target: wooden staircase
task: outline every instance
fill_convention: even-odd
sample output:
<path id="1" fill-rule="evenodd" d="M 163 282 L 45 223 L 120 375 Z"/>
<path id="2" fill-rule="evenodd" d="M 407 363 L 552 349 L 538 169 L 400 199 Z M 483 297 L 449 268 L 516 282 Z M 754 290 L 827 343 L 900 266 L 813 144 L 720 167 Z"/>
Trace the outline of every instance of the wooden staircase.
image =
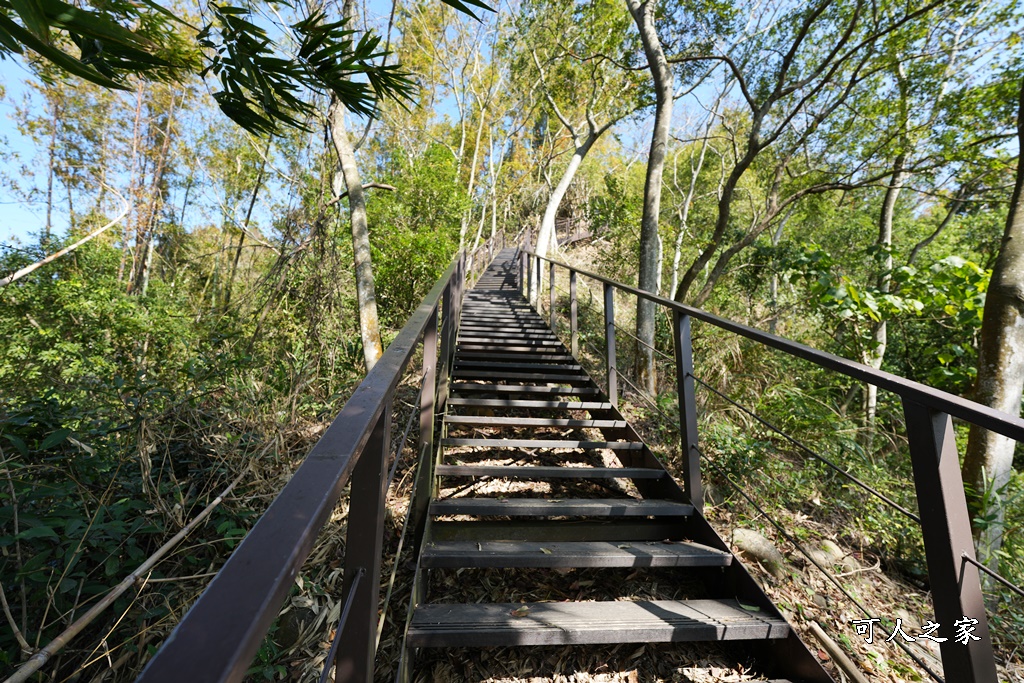
<path id="1" fill-rule="evenodd" d="M 407 660 L 419 648 L 715 641 L 744 641 L 743 652 L 763 680 L 824 682 L 832 680 L 809 652 L 639 436 L 520 293 L 515 275 L 514 250 L 503 250 L 464 300 L 452 377 L 434 473 L 434 492 L 418 557 L 419 599 L 406 634 Z M 428 572 L 495 568 L 522 571 L 632 568 L 637 571 L 668 570 L 683 583 L 699 585 L 703 595 L 677 600 L 634 600 L 628 582 L 616 598 L 599 600 L 469 603 L 430 602 Z"/>

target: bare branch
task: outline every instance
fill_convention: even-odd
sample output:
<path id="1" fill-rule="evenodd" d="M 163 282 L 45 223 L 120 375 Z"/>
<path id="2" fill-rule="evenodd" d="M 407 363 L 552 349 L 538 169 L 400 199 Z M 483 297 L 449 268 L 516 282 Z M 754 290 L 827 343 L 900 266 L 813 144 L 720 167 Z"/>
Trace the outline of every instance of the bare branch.
<path id="1" fill-rule="evenodd" d="M 131 207 L 128 201 L 115 190 L 107 185 L 109 190 L 118 196 L 124 204 L 121 213 L 111 221 L 80 240 L 20 270 L 5 278 L 0 278 L 0 287 L 5 287 L 43 266 L 75 250 L 98 236 L 121 221 L 128 213 Z"/>

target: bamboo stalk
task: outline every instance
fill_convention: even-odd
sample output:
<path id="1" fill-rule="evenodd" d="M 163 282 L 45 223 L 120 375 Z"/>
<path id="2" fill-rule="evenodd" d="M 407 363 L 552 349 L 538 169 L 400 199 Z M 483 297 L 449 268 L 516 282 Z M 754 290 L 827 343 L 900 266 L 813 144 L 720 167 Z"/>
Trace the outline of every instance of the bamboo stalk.
<path id="1" fill-rule="evenodd" d="M 233 481 L 191 521 L 140 565 L 137 569 L 126 577 L 109 593 L 86 613 L 72 624 L 20 667 L 3 683 L 22 683 L 43 666 L 119 597 L 151 570 L 169 551 L 202 522 L 206 519 L 248 472 L 248 467 Z"/>
<path id="2" fill-rule="evenodd" d="M 809 626 L 811 631 L 820 642 L 825 649 L 832 658 L 836 665 L 856 683 L 870 683 L 860 670 L 849 658 L 832 638 L 815 622 L 809 622 Z"/>

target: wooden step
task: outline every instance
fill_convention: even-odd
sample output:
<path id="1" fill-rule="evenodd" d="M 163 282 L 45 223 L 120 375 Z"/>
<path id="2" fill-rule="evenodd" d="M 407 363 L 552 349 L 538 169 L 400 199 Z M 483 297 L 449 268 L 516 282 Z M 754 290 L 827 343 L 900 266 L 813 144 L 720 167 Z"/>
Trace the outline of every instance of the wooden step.
<path id="1" fill-rule="evenodd" d="M 533 328 L 521 329 L 519 324 L 509 323 L 500 323 L 493 326 L 472 325 L 468 326 L 463 325 L 459 329 L 459 340 L 470 337 L 481 337 L 495 340 L 502 343 L 513 342 L 521 339 L 526 340 L 539 340 L 556 341 L 560 339 L 549 329 L 537 329 Z"/>
<path id="2" fill-rule="evenodd" d="M 563 355 L 555 353 L 546 353 L 540 356 L 523 355 L 522 353 L 478 353 L 464 352 L 455 357 L 457 362 L 481 360 L 487 362 L 491 361 L 512 360 L 512 361 L 529 359 L 529 363 L 539 368 L 545 368 L 550 364 L 559 364 L 559 362 L 575 362 L 575 358 L 570 355 Z"/>
<path id="3" fill-rule="evenodd" d="M 571 401 L 518 400 L 514 399 L 485 399 L 453 397 L 446 402 L 450 406 L 483 407 L 491 408 L 500 407 L 516 409 L 553 409 L 576 410 L 612 410 L 612 403 L 602 402 Z"/>
<path id="4" fill-rule="evenodd" d="M 463 318 L 459 330 L 466 330 L 468 329 L 491 332 L 492 331 L 513 334 L 521 332 L 540 333 L 544 333 L 551 334 L 552 332 L 549 326 L 542 322 L 516 321 L 518 322 L 501 321 L 485 322 L 474 320 L 467 320 Z"/>
<path id="5" fill-rule="evenodd" d="M 512 370 L 526 370 L 559 372 L 563 371 L 577 373 L 583 373 L 582 367 L 576 364 L 548 364 L 532 362 L 501 362 L 493 357 L 489 360 L 471 360 L 456 358 L 456 369 L 471 369 Z"/>
<path id="6" fill-rule="evenodd" d="M 642 450 L 645 446 L 642 442 L 608 441 L 559 440 L 539 439 L 500 439 L 447 437 L 440 440 L 442 446 L 471 446 L 479 448 L 527 448 L 550 449 L 556 448 L 589 450 L 594 449 L 627 450 L 632 451 Z"/>
<path id="7" fill-rule="evenodd" d="M 444 421 L 449 424 L 464 425 L 489 426 L 524 427 L 564 427 L 587 428 L 625 428 L 628 424 L 623 420 L 564 419 L 491 416 L 477 416 L 447 415 Z"/>
<path id="8" fill-rule="evenodd" d="M 479 519 L 455 521 L 435 520 L 431 522 L 431 540 L 486 542 L 491 541 L 532 541 L 541 543 L 595 541 L 626 543 L 650 541 L 683 540 L 682 528 L 677 517 L 663 517 L 647 518 L 643 517 L 543 519 L 523 517 L 503 520 Z"/>
<path id="9" fill-rule="evenodd" d="M 467 353 L 514 353 L 526 357 L 532 358 L 536 356 L 545 354 L 558 355 L 564 355 L 568 353 L 565 347 L 536 347 L 516 345 L 516 346 L 479 342 L 475 342 L 467 346 L 464 345 L 460 342 L 458 346 L 458 355 L 461 356 Z"/>
<path id="10" fill-rule="evenodd" d="M 492 323 L 517 322 L 521 321 L 542 324 L 543 320 L 535 311 L 523 309 L 517 312 L 510 312 L 488 311 L 473 309 L 468 310 L 464 309 L 459 323 L 470 321 Z"/>
<path id="11" fill-rule="evenodd" d="M 466 335 L 460 334 L 458 338 L 458 346 L 464 346 L 483 345 L 498 346 L 507 343 L 511 346 L 532 348 L 540 346 L 548 347 L 555 346 L 563 348 L 561 341 L 556 338 L 534 339 L 525 339 L 521 337 L 513 337 L 506 340 L 493 337 L 485 333 L 475 333 L 471 335 Z"/>
<path id="12" fill-rule="evenodd" d="M 689 542 L 612 542 L 592 541 L 588 542 L 458 541 L 439 541 L 426 544 L 421 555 L 422 567 L 469 568 L 582 568 L 647 567 L 721 567 L 731 565 L 732 555 L 700 544 Z"/>
<path id="13" fill-rule="evenodd" d="M 519 332 L 507 333 L 497 330 L 460 329 L 458 338 L 460 342 L 479 339 L 483 339 L 497 343 L 526 343 L 531 344 L 540 342 L 550 344 L 562 344 L 557 336 L 549 332 L 525 333 Z"/>
<path id="14" fill-rule="evenodd" d="M 504 337 L 511 337 L 524 336 L 528 338 L 538 337 L 551 339 L 555 337 L 554 333 L 547 325 L 531 327 L 524 326 L 521 322 L 513 323 L 496 321 L 492 324 L 468 323 L 464 320 L 459 329 L 461 334 L 468 330 L 477 333 L 500 335 Z"/>
<path id="15" fill-rule="evenodd" d="M 673 501 L 652 499 L 639 500 L 630 498 L 616 499 L 577 499 L 485 498 L 456 498 L 431 501 L 430 515 L 520 516 L 635 517 L 660 516 L 690 516 L 694 509 L 692 505 Z"/>
<path id="16" fill-rule="evenodd" d="M 506 479 L 663 479 L 667 474 L 664 470 L 652 468 L 612 468 L 545 466 L 494 466 L 472 465 L 438 465 L 435 469 L 436 476 L 459 477 L 486 477 Z"/>
<path id="17" fill-rule="evenodd" d="M 463 311 L 472 310 L 484 310 L 493 311 L 501 314 L 516 311 L 523 311 L 535 314 L 536 310 L 522 298 L 518 292 L 499 293 L 492 291 L 485 294 L 472 294 L 465 299 L 463 306 Z"/>
<path id="18" fill-rule="evenodd" d="M 677 642 L 782 639 L 790 633 L 789 625 L 783 620 L 746 610 L 735 600 L 702 600 L 680 601 L 631 601 L 560 603 L 430 604 L 416 607 L 408 633 L 408 645 L 415 647 L 459 647 Z"/>
<path id="19" fill-rule="evenodd" d="M 464 314 L 460 319 L 460 329 L 467 327 L 478 327 L 490 330 L 511 332 L 526 329 L 540 332 L 553 333 L 551 329 L 544 319 L 535 314 L 520 314 L 505 316 L 470 314 Z"/>
<path id="20" fill-rule="evenodd" d="M 482 384 L 466 382 L 456 382 L 452 384 L 452 391 L 488 393 L 511 393 L 534 394 L 565 395 L 600 395 L 600 390 L 593 387 L 557 387 L 513 385 Z"/>
<path id="21" fill-rule="evenodd" d="M 472 378 L 472 379 L 515 380 L 549 383 L 591 382 L 590 378 L 581 372 L 577 374 L 533 373 L 523 371 L 511 372 L 504 372 L 473 368 L 465 368 L 455 367 L 454 376 L 461 379 Z"/>
<path id="22" fill-rule="evenodd" d="M 497 319 L 470 317 L 464 315 L 460 320 L 460 330 L 469 329 L 477 329 L 491 331 L 527 331 L 552 333 L 551 328 L 544 322 L 534 317 L 516 317 L 508 319 Z"/>
<path id="23" fill-rule="evenodd" d="M 460 321 L 460 328 L 471 326 L 493 329 L 532 329 L 551 332 L 549 325 L 538 316 L 534 315 L 526 316 L 510 316 L 510 319 L 464 312 Z"/>
<path id="24" fill-rule="evenodd" d="M 551 329 L 544 320 L 535 314 L 522 314 L 502 316 L 471 313 L 464 313 L 460 320 L 460 327 L 478 327 L 490 329 L 503 329 L 507 328 L 516 329 L 527 328 L 550 332 Z"/>

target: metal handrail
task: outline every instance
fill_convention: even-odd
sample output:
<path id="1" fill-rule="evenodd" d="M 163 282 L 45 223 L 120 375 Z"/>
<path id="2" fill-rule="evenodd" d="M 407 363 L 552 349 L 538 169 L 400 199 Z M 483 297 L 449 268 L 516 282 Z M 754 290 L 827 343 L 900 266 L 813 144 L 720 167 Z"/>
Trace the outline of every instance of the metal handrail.
<path id="1" fill-rule="evenodd" d="M 839 591 L 869 619 L 873 616 L 860 600 L 856 599 L 849 589 L 843 585 L 833 573 L 826 570 L 816 558 L 791 534 L 786 530 L 784 526 L 768 513 L 761 504 L 730 477 L 728 473 L 713 459 L 702 453 L 705 459 L 734 490 L 738 493 L 792 545 L 813 566 Z M 945 683 L 945 679 L 937 674 L 902 642 L 898 640 L 892 641 L 909 656 L 938 683 Z"/>
<path id="2" fill-rule="evenodd" d="M 372 680 L 383 531 L 386 465 L 390 452 L 391 406 L 395 390 L 422 339 L 424 348 L 424 388 L 420 403 L 421 423 L 431 424 L 444 402 L 463 294 L 465 252 L 459 253 L 260 519 L 256 523 L 137 679 L 139 683 L 242 681 L 321 530 L 351 481 L 348 533 L 346 542 L 344 590 L 352 609 L 338 653 L 336 680 Z M 433 432 L 420 436 L 431 448 Z M 364 570 L 368 574 L 361 583 L 356 580 Z"/>
<path id="3" fill-rule="evenodd" d="M 926 406 L 943 412 L 1019 441 L 1024 441 L 1024 419 L 981 405 L 969 400 L 869 366 L 748 326 L 678 302 L 536 254 L 531 250 L 523 248 L 522 253 L 577 273 L 696 319 L 828 369 L 892 392 Z"/>
<path id="4" fill-rule="evenodd" d="M 849 472 L 818 453 L 802 442 L 756 413 L 742 405 L 697 376 L 691 375 L 698 384 L 746 414 L 759 423 L 780 436 L 813 458 L 823 463 L 837 473 L 844 477 L 913 521 L 920 524 L 920 517 L 880 492 Z"/>
<path id="5" fill-rule="evenodd" d="M 996 683 L 995 664 L 966 499 L 952 423 L 953 416 L 1019 441 L 1024 441 L 1024 420 L 925 385 L 744 325 L 543 256 L 524 246 L 520 250 L 520 285 L 539 301 L 543 284 L 541 260 L 550 265 L 549 294 L 553 298 L 556 267 L 567 269 L 570 277 L 571 343 L 575 350 L 579 335 L 576 318 L 575 282 L 578 275 L 603 283 L 608 401 L 618 402 L 614 313 L 616 289 L 665 307 L 672 312 L 682 457 L 681 467 L 684 486 L 698 516 L 703 510 L 702 454 L 699 448 L 691 320 L 696 319 L 800 359 L 898 394 L 902 402 L 933 604 L 938 623 L 952 624 L 969 615 L 979 616 L 974 640 L 965 645 L 951 638 L 940 644 L 945 679 L 968 683 Z"/>

